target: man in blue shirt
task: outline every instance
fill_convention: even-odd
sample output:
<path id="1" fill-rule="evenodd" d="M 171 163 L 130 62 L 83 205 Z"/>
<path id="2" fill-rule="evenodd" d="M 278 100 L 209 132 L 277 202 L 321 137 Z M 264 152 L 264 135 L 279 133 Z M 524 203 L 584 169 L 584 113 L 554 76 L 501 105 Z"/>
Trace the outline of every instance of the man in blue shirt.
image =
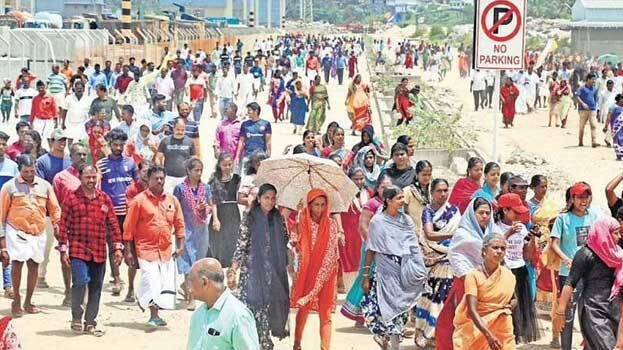
<path id="1" fill-rule="evenodd" d="M 587 122 L 589 122 L 591 131 L 591 143 L 592 147 L 599 147 L 600 145 L 596 141 L 596 112 L 598 104 L 598 90 L 595 86 L 595 75 L 591 73 L 587 75 L 585 84 L 583 87 L 579 88 L 575 95 L 578 102 L 579 116 L 580 117 L 579 124 L 579 146 L 582 147 L 583 145 L 584 129 Z"/>
<path id="2" fill-rule="evenodd" d="M 347 60 L 346 58 L 343 54 L 341 50 L 340 50 L 338 54 L 338 56 L 336 60 L 336 68 L 338 80 L 339 85 L 342 85 L 343 81 L 344 73 L 344 71 L 347 65 Z"/>
<path id="3" fill-rule="evenodd" d="M 59 173 L 71 166 L 71 161 L 69 157 L 65 155 L 66 142 L 67 140 L 62 129 L 55 129 L 51 135 L 51 145 L 50 152 L 39 157 L 36 161 L 36 168 L 37 176 L 52 184 L 54 177 Z M 49 218 L 46 224 L 46 232 L 47 236 L 46 247 L 44 254 L 44 260 L 39 266 L 39 285 L 46 286 L 45 278 L 47 273 L 47 266 L 49 262 L 50 253 L 54 243 L 53 229 Z M 71 305 L 71 298 L 69 286 L 69 276 L 66 271 L 63 271 L 66 295 L 62 305 L 66 306 Z M 62 201 L 63 197 L 58 199 Z"/>
<path id="4" fill-rule="evenodd" d="M 236 165 L 242 160 L 244 164 L 252 154 L 258 152 L 265 152 L 269 158 L 270 157 L 271 151 L 271 139 L 272 131 L 270 122 L 260 118 L 261 108 L 258 103 L 254 102 L 247 105 L 247 111 L 249 119 L 245 120 L 241 125 L 240 132 L 240 139 L 235 159 Z"/>
<path id="5" fill-rule="evenodd" d="M 94 72 L 90 77 L 89 75 L 89 80 L 88 84 L 92 95 L 96 93 L 96 89 L 99 85 L 106 86 L 107 86 L 107 78 L 105 74 L 100 71 L 100 64 L 95 64 L 94 68 Z"/>
<path id="6" fill-rule="evenodd" d="M 328 85 L 329 81 L 330 75 L 333 64 L 333 59 L 330 55 L 329 53 L 326 53 L 325 57 L 322 58 L 321 64 L 323 69 L 325 81 Z"/>
<path id="7" fill-rule="evenodd" d="M 101 190 L 107 194 L 112 200 L 113 208 L 119 222 L 119 226 L 123 229 L 123 226 L 127 212 L 128 203 L 126 193 L 128 188 L 134 181 L 138 179 L 138 171 L 137 167 L 131 158 L 123 156 L 123 152 L 128 138 L 127 134 L 122 130 L 115 128 L 108 133 L 107 138 L 111 152 L 109 156 L 99 160 L 96 165 L 101 175 Z M 112 296 L 118 296 L 121 292 L 121 281 L 119 267 L 114 262 L 114 245 L 112 241 L 111 231 L 107 237 L 109 261 L 114 283 L 113 281 Z M 128 266 L 128 293 L 125 300 L 127 302 L 134 302 L 134 280 L 136 273 L 136 269 Z"/>

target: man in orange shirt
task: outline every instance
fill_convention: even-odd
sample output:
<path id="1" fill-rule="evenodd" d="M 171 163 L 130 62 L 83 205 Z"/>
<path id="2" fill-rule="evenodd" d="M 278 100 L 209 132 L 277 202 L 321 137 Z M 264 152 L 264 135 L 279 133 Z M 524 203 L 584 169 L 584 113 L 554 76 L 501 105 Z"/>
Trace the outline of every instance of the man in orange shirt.
<path id="1" fill-rule="evenodd" d="M 38 265 L 43 261 L 47 238 L 45 232 L 46 218 L 49 214 L 54 230 L 54 235 L 58 236 L 58 226 L 61 212 L 60 207 L 51 185 L 43 179 L 36 176 L 35 161 L 31 155 L 25 154 L 18 157 L 18 168 L 21 174 L 13 180 L 6 183 L 0 192 L 0 257 L 4 266 L 12 261 L 12 279 L 14 291 L 14 297 L 11 309 L 14 318 L 21 317 L 24 311 L 32 315 L 41 312 L 31 301 L 38 277 Z M 26 296 L 22 310 L 20 293 L 21 273 L 25 261 L 28 271 Z"/>
<path id="2" fill-rule="evenodd" d="M 176 267 L 173 259 L 183 253 L 185 238 L 185 228 L 183 215 L 179 201 L 172 195 L 164 192 L 164 187 L 166 172 L 162 166 L 153 166 L 148 169 L 148 189 L 137 195 L 130 203 L 124 225 L 123 239 L 125 243 L 125 258 L 127 266 L 138 267 L 141 271 L 141 276 L 137 294 L 140 309 L 150 308 L 150 318 L 147 324 L 152 327 L 160 327 L 168 325 L 158 314 L 158 309 L 174 309 L 176 289 L 175 281 Z M 171 237 L 172 231 L 176 238 L 176 247 L 181 247 L 175 250 Z"/>
<path id="3" fill-rule="evenodd" d="M 41 135 L 42 139 L 50 141 L 51 140 L 52 132 L 57 128 L 57 120 L 59 116 L 59 110 L 54 97 L 48 93 L 44 81 L 38 81 L 36 85 L 38 95 L 33 98 L 32 103 L 31 119 L 30 121 L 33 128 L 35 130 Z"/>

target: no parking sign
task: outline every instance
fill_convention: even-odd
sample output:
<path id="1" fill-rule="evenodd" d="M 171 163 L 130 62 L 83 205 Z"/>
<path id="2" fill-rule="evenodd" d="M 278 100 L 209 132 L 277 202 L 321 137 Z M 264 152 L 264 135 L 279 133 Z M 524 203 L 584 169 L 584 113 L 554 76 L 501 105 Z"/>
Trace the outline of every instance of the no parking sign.
<path id="1" fill-rule="evenodd" d="M 479 69 L 523 69 L 523 63 L 525 40 L 525 20 L 527 0 L 478 0 L 476 6 L 474 55 L 474 68 Z"/>

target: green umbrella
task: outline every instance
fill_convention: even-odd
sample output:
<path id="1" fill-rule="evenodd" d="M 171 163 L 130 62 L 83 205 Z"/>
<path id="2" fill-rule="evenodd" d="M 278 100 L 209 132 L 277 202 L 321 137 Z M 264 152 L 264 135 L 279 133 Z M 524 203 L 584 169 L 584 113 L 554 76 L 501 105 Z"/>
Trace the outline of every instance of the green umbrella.
<path id="1" fill-rule="evenodd" d="M 598 62 L 603 64 L 605 63 L 609 63 L 615 65 L 621 62 L 621 61 L 617 55 L 613 54 L 606 54 L 599 56 L 597 60 Z"/>

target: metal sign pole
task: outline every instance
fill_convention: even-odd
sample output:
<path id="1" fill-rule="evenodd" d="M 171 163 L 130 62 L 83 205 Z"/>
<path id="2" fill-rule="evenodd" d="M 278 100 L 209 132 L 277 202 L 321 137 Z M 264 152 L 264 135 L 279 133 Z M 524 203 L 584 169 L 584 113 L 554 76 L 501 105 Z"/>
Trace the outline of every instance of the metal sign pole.
<path id="1" fill-rule="evenodd" d="M 501 82 L 501 70 L 495 70 L 495 74 L 493 99 L 492 103 L 493 109 L 493 119 L 492 146 L 492 150 L 491 154 L 493 162 L 499 162 L 499 152 L 498 148 L 499 130 L 499 120 L 501 116 L 500 110 L 501 102 L 500 96 Z"/>

